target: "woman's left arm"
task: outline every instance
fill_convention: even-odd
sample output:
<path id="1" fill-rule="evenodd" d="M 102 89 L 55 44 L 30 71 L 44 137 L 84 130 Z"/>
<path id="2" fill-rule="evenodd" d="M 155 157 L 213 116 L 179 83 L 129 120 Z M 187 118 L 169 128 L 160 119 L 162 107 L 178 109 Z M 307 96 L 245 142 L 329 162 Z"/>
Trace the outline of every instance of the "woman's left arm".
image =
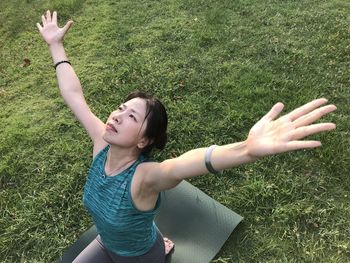
<path id="1" fill-rule="evenodd" d="M 335 110 L 337 106 L 331 105 L 321 106 L 327 103 L 326 99 L 322 98 L 310 102 L 277 119 L 276 119 L 285 106 L 281 103 L 277 103 L 270 111 L 254 125 L 245 141 L 216 147 L 212 152 L 210 160 L 212 167 L 216 170 L 221 170 L 228 169 L 243 164 L 252 162 L 266 156 L 301 149 L 321 147 L 321 142 L 310 140 L 301 140 L 306 136 L 332 130 L 336 128 L 335 124 L 331 123 L 324 123 L 312 124 L 323 116 Z M 205 163 L 205 157 L 208 148 L 199 148 L 190 151 L 176 158 L 166 160 L 160 163 L 149 163 L 145 168 L 145 182 L 156 191 L 162 191 L 174 187 L 184 179 L 209 173 Z"/>

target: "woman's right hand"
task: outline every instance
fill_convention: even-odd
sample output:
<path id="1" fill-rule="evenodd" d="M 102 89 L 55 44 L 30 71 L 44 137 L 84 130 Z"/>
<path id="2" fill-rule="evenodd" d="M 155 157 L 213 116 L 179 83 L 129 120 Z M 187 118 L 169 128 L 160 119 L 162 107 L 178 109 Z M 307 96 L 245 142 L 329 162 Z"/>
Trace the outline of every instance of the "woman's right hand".
<path id="1" fill-rule="evenodd" d="M 57 24 L 57 13 L 55 10 L 52 15 L 52 17 L 50 12 L 49 9 L 46 13 L 46 16 L 42 14 L 42 25 L 39 23 L 36 24 L 38 29 L 39 29 L 40 33 L 47 44 L 50 45 L 60 43 L 62 43 L 65 35 L 73 23 L 73 21 L 69 20 L 63 28 L 59 28 Z"/>

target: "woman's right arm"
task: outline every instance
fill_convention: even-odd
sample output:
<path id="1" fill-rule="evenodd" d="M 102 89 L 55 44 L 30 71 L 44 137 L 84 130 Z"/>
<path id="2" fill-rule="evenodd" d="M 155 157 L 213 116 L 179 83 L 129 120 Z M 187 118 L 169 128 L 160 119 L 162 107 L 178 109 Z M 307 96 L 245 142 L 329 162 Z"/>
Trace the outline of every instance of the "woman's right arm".
<path id="1" fill-rule="evenodd" d="M 57 66 L 56 71 L 58 83 L 61 94 L 65 101 L 76 117 L 86 130 L 93 142 L 94 147 L 93 154 L 97 154 L 106 144 L 102 137 L 105 129 L 105 124 L 91 112 L 91 111 L 85 100 L 80 82 L 72 66 L 67 63 L 62 63 Z M 46 16 L 42 15 L 42 26 L 37 22 L 37 26 L 43 38 L 48 45 L 54 64 L 61 61 L 67 61 L 68 59 L 65 53 L 63 42 L 64 36 L 74 22 L 68 21 L 66 25 L 62 28 L 59 28 L 57 24 L 57 13 L 53 12 L 52 17 L 50 11 L 46 11 Z"/>

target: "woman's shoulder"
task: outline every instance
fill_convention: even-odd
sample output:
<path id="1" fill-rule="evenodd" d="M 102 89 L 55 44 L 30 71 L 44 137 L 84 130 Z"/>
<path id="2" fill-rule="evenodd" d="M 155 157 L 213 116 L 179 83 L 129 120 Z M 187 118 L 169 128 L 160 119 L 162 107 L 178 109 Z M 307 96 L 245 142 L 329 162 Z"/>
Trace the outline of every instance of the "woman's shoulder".
<path id="1" fill-rule="evenodd" d="M 159 167 L 159 162 L 147 159 L 143 159 L 145 160 L 139 162 L 139 163 L 135 169 L 134 176 L 136 175 L 137 180 L 142 184 L 140 185 L 144 185 L 144 183 L 148 181 L 147 178 L 151 172 L 155 170 L 158 165 Z"/>
<path id="2" fill-rule="evenodd" d="M 151 170 L 155 167 L 159 165 L 160 163 L 156 161 L 148 159 L 147 157 L 140 157 L 139 159 L 139 163 L 137 167 L 138 171 L 141 172 L 146 173 Z"/>

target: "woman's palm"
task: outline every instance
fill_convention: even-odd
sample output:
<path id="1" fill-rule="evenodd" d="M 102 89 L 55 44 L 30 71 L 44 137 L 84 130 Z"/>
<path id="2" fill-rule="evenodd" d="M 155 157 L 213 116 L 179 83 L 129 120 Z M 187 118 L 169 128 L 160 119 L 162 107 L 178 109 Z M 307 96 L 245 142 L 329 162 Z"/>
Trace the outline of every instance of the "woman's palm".
<path id="1" fill-rule="evenodd" d="M 58 27 L 57 24 L 55 24 L 51 22 L 44 26 L 42 32 L 41 30 L 41 34 L 43 38 L 49 45 L 54 43 L 59 42 L 63 40 L 64 34 L 63 30 Z"/>

